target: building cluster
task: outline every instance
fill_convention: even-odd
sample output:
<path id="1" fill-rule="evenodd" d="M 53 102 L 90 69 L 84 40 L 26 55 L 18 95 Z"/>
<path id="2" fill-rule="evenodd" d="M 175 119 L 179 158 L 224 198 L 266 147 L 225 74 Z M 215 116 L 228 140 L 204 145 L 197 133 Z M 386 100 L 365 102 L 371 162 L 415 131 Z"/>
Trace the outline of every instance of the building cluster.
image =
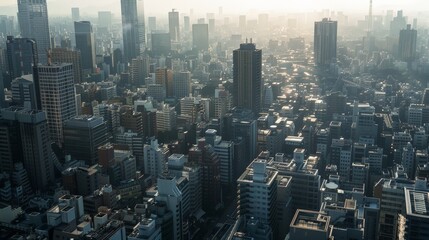
<path id="1" fill-rule="evenodd" d="M 269 24 L 269 14 L 259 14 L 257 21 L 239 15 L 238 24 L 233 23 L 219 10 L 219 14 L 208 13 L 206 18 L 194 19 L 194 14 L 182 14 L 174 9 L 169 13 L 166 28 L 152 16 L 146 19 L 142 0 L 121 0 L 121 18 L 119 22 L 107 11 L 98 12 L 98 21 L 83 21 L 78 8 L 71 8 L 72 22 L 49 24 L 46 0 L 19 0 L 18 5 L 19 30 L 14 29 L 14 17 L 0 16 L 0 86 L 5 89 L 0 94 L 0 239 L 146 239 L 229 239 L 288 240 L 311 239 L 429 239 L 429 148 L 429 88 L 413 76 L 426 74 L 429 54 L 418 53 L 417 48 L 428 50 L 429 44 L 418 43 L 416 20 L 411 27 L 401 10 L 395 18 L 390 10 L 387 17 L 367 16 L 355 29 L 367 31 L 363 40 L 349 41 L 355 34 L 346 32 L 347 37 L 337 36 L 338 29 L 344 30 L 348 18 L 343 13 L 323 12 L 312 21 L 310 31 L 300 32 L 296 19 L 288 19 L 286 27 Z M 254 34 L 255 38 L 243 40 L 241 34 Z M 254 39 L 262 44 L 258 49 Z"/>

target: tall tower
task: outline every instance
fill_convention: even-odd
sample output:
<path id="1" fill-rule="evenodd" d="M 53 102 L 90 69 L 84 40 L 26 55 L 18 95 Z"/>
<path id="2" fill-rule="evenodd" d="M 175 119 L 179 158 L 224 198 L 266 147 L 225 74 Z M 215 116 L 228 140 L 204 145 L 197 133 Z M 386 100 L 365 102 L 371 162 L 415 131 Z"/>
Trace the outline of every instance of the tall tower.
<path id="1" fill-rule="evenodd" d="M 233 90 L 234 106 L 241 108 L 246 108 L 252 110 L 254 114 L 258 114 L 261 110 L 262 98 L 262 77 L 261 73 L 262 63 L 262 52 L 260 49 L 256 49 L 256 45 L 252 43 L 244 43 L 239 46 L 241 47 L 233 52 Z"/>
<path id="2" fill-rule="evenodd" d="M 38 61 L 38 57 L 37 46 L 36 42 L 32 39 L 26 38 L 15 38 L 12 36 L 8 36 L 6 41 L 7 51 L 7 55 L 8 69 L 10 76 L 12 80 L 23 75 L 30 74 L 32 73 L 32 66 L 37 65 Z"/>
<path id="3" fill-rule="evenodd" d="M 406 29 L 402 29 L 400 32 L 399 39 L 399 47 L 398 52 L 399 54 L 399 58 L 404 61 L 412 61 L 416 58 L 417 34 L 417 30 L 413 29 L 411 29 L 411 25 L 409 24 L 408 24 Z"/>
<path id="4" fill-rule="evenodd" d="M 60 146 L 63 144 L 63 122 L 76 116 L 76 108 L 75 93 L 73 73 L 73 68 L 72 64 L 61 63 L 63 64 L 57 64 L 41 65 L 37 66 L 37 81 L 35 81 L 36 91 L 39 91 L 38 100 L 40 103 L 42 110 L 46 111 L 51 139 Z"/>
<path id="5" fill-rule="evenodd" d="M 137 0 L 137 7 L 138 27 L 138 31 L 139 41 L 138 39 L 139 45 L 139 50 L 140 55 L 143 54 L 146 48 L 146 36 L 145 23 L 144 4 L 144 0 Z"/>
<path id="6" fill-rule="evenodd" d="M 52 154 L 45 112 L 15 108 L 10 108 L 1 110 L 1 127 L 7 126 L 9 135 L 9 139 L 15 141 L 2 141 L 1 149 L 8 148 L 15 152 L 13 160 L 17 162 L 22 162 L 28 174 L 32 186 L 34 190 L 46 190 L 55 180 L 53 163 L 52 158 Z M 1 162 L 3 163 L 3 153 Z M 5 128 L 0 128 L 2 130 Z"/>
<path id="7" fill-rule="evenodd" d="M 80 21 L 80 9 L 77 7 L 73 7 L 72 9 L 71 7 L 72 20 L 73 22 Z"/>
<path id="8" fill-rule="evenodd" d="M 40 54 L 38 55 L 39 59 L 39 62 L 43 64 L 47 62 L 47 55 L 45 51 L 50 48 L 50 38 L 47 5 L 46 0 L 18 0 L 18 18 L 21 32 L 21 36 L 25 38 L 31 38 L 35 40 L 37 44 Z"/>
<path id="9" fill-rule="evenodd" d="M 337 53 L 337 21 L 332 21 L 325 18 L 321 21 L 315 22 L 314 33 L 314 54 L 315 64 L 319 66 L 325 66 L 336 61 Z"/>
<path id="10" fill-rule="evenodd" d="M 91 23 L 88 21 L 83 21 L 79 22 L 74 22 L 75 33 L 76 41 L 76 48 L 80 50 L 81 54 L 82 64 L 82 68 L 84 75 L 90 74 L 90 73 L 94 72 L 96 67 L 95 41 L 94 35 Z"/>
<path id="11" fill-rule="evenodd" d="M 372 10 L 373 4 L 372 6 L 373 0 L 370 0 L 369 10 L 368 27 L 368 32 L 372 32 L 373 28 L 373 11 L 372 13 L 373 8 Z"/>
<path id="12" fill-rule="evenodd" d="M 137 8 L 137 0 L 121 0 L 122 27 L 123 35 L 123 40 L 124 58 L 125 62 L 130 62 L 132 59 L 137 57 L 140 53 L 139 34 L 138 13 Z"/>
<path id="13" fill-rule="evenodd" d="M 180 31 L 179 16 L 179 12 L 176 12 L 173 8 L 171 13 L 170 11 L 168 15 L 169 23 L 169 30 L 171 41 L 176 42 L 178 42 L 180 39 Z"/>
<path id="14" fill-rule="evenodd" d="M 192 27 L 193 44 L 193 48 L 199 51 L 207 51 L 209 47 L 209 37 L 208 24 L 193 24 Z"/>

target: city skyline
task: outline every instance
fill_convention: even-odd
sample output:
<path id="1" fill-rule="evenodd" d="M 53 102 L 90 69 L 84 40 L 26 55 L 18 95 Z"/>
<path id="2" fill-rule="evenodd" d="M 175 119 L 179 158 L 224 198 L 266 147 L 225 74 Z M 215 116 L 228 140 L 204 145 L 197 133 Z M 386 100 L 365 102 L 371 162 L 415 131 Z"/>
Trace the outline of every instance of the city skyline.
<path id="1" fill-rule="evenodd" d="M 219 7 L 222 7 L 225 14 L 238 14 L 267 11 L 278 14 L 296 12 L 309 12 L 324 9 L 328 9 L 336 11 L 367 12 L 369 7 L 369 1 L 364 1 L 354 2 L 339 0 L 304 0 L 298 1 L 286 0 L 270 0 L 261 2 L 257 1 L 235 1 L 221 0 L 209 5 L 204 1 L 193 0 L 181 1 L 180 4 L 176 1 L 172 0 L 162 1 L 162 3 L 152 0 L 148 0 L 144 2 L 145 6 L 146 15 L 156 14 L 157 15 L 166 13 L 173 8 L 180 12 L 189 14 L 190 10 L 201 13 L 205 11 L 210 12 L 218 13 Z M 95 17 L 98 13 L 93 9 L 99 9 L 99 11 L 110 11 L 114 13 L 116 18 L 120 18 L 120 0 L 104 0 L 101 9 L 99 2 L 95 1 L 75 0 L 76 1 L 58 0 L 47 0 L 49 16 L 71 16 L 70 8 L 76 7 L 80 9 L 80 15 L 85 17 L 88 16 Z M 409 11 L 415 13 L 424 13 L 429 5 L 428 1 L 422 0 L 412 0 L 413 4 L 409 4 L 408 0 L 398 0 L 394 2 L 387 0 L 377 0 L 373 1 L 373 14 L 380 14 L 384 12 L 388 9 Z M 16 15 L 17 10 L 16 4 L 13 1 L 5 0 L 0 0 L 0 14 Z"/>

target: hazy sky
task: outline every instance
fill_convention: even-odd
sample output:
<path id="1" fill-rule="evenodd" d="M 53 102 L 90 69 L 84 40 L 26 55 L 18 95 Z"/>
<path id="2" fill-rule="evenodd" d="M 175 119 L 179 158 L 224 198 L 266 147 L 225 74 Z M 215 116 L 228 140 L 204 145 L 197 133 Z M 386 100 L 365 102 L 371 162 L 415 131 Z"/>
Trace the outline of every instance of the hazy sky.
<path id="1" fill-rule="evenodd" d="M 189 9 L 193 8 L 198 13 L 212 12 L 217 13 L 219 6 L 223 6 L 224 13 L 228 14 L 233 13 L 246 13 L 250 10 L 267 11 L 285 12 L 310 11 L 324 9 L 343 10 L 348 12 L 353 11 L 365 12 L 368 11 L 369 0 L 145 0 L 146 15 L 157 15 L 161 13 L 165 13 L 175 7 L 180 12 L 184 12 L 189 13 Z M 55 16 L 67 14 L 70 15 L 70 7 L 77 7 L 81 8 L 81 15 L 96 15 L 98 11 L 103 10 L 111 11 L 119 15 L 120 11 L 120 0 L 48 0 L 48 11 L 50 16 Z M 429 11 L 429 0 L 373 0 L 374 12 L 375 14 L 384 12 L 387 9 L 402 9 L 406 12 Z M 0 0 L 0 14 L 4 14 L 15 15 L 17 0 Z"/>

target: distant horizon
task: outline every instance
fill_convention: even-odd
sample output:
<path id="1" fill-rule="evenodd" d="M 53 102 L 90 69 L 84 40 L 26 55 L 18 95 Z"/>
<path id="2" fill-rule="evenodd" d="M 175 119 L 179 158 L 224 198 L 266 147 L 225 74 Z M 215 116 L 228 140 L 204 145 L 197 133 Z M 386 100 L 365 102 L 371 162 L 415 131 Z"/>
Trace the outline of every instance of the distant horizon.
<path id="1" fill-rule="evenodd" d="M 320 11 L 326 9 L 334 11 L 343 11 L 347 14 L 365 13 L 369 11 L 369 0 L 365 1 L 359 1 L 359 3 L 341 0 L 301 0 L 297 1 L 287 0 L 267 0 L 262 3 L 259 1 L 249 1 L 237 0 L 233 1 L 219 0 L 215 3 L 209 5 L 207 1 L 195 0 L 186 0 L 178 2 L 177 0 L 162 0 L 162 4 L 154 0 L 147 0 L 145 3 L 145 13 L 146 17 L 164 15 L 167 17 L 167 12 L 174 8 L 181 13 L 189 14 L 192 8 L 195 15 L 204 15 L 208 12 L 218 14 L 219 9 L 222 5 L 224 15 L 237 14 L 242 14 L 262 12 L 275 14 Z M 48 0 L 48 12 L 50 17 L 71 16 L 71 8 L 76 7 L 80 8 L 80 15 L 83 16 L 93 17 L 97 16 L 98 11 L 111 11 L 116 17 L 120 17 L 120 0 L 89 1 L 81 0 L 70 1 L 68 0 Z M 395 4 L 390 0 L 373 0 L 373 11 L 374 15 L 379 15 L 384 13 L 388 10 L 403 10 L 405 15 L 420 13 L 425 12 L 429 12 L 429 1 L 425 0 L 395 0 Z M 9 0 L 0 0 L 0 14 L 5 15 L 16 16 L 17 8 L 17 2 Z"/>

